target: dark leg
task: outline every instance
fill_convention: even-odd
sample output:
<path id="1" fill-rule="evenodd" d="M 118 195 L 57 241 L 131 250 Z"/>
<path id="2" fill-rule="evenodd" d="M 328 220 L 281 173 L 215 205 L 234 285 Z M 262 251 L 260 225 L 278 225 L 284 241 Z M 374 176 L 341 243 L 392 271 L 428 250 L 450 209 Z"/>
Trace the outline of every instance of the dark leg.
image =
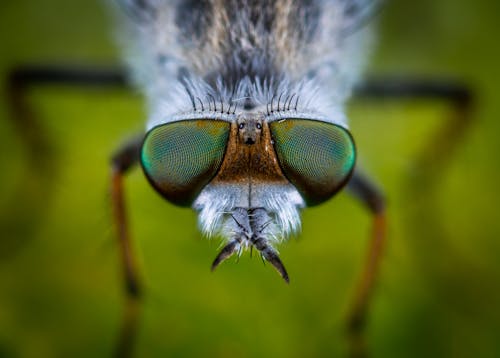
<path id="1" fill-rule="evenodd" d="M 23 247 L 34 235 L 38 224 L 43 217 L 44 209 L 51 197 L 51 190 L 55 182 L 54 178 L 58 172 L 57 157 L 57 151 L 50 139 L 50 135 L 41 124 L 37 115 L 30 105 L 29 97 L 30 89 L 34 87 L 59 85 L 90 86 L 125 86 L 125 77 L 122 70 L 83 68 L 78 69 L 42 66 L 23 66 L 12 69 L 8 74 L 4 81 L 9 118 L 12 122 L 13 128 L 23 145 L 26 164 L 23 169 L 22 177 L 4 200 L 0 209 L 0 225 L 4 234 L 0 244 L 0 259 L 10 257 Z"/>
<path id="2" fill-rule="evenodd" d="M 121 259 L 124 272 L 125 284 L 127 295 L 136 298 L 140 297 L 140 287 L 136 267 L 131 248 L 129 233 L 127 227 L 127 223 L 125 205 L 123 191 L 123 176 L 132 166 L 138 163 L 139 159 L 140 151 L 143 139 L 143 134 L 134 138 L 121 147 L 112 158 L 111 167 L 111 188 L 113 209 L 113 213 L 116 227 Z"/>
<path id="3" fill-rule="evenodd" d="M 449 102 L 452 106 L 452 114 L 449 118 L 448 122 L 441 126 L 435 136 L 429 141 L 421 155 L 417 158 L 418 176 L 414 177 L 411 187 L 417 188 L 412 197 L 417 198 L 422 197 L 422 190 L 429 191 L 463 136 L 469 123 L 470 113 L 472 105 L 472 94 L 465 85 L 441 81 L 390 79 L 369 81 L 358 88 L 354 96 L 359 99 L 436 99 Z M 363 334 L 370 297 L 372 293 L 385 240 L 385 231 L 384 200 L 379 192 L 368 179 L 355 172 L 348 187 L 352 193 L 363 201 L 374 215 L 374 224 L 372 238 L 365 267 L 353 299 L 350 313 L 347 324 L 351 355 L 358 357 L 367 355 Z M 422 217 L 419 212 L 420 218 L 419 222 L 422 227 Z"/>
<path id="4" fill-rule="evenodd" d="M 472 96 L 469 88 L 464 84 L 448 81 L 420 79 L 387 78 L 381 79 L 372 79 L 367 81 L 356 88 L 355 93 L 355 98 L 366 98 L 370 99 L 385 98 L 392 99 L 405 98 L 414 99 L 419 98 L 440 99 L 447 100 L 453 103 L 457 103 L 465 104 L 470 103 Z"/>
<path id="5" fill-rule="evenodd" d="M 8 77 L 8 84 L 12 89 L 16 89 L 22 91 L 31 86 L 36 85 L 50 85 L 63 84 L 85 86 L 126 86 L 126 76 L 124 70 L 113 68 L 99 68 L 66 66 L 48 66 L 26 65 L 12 69 Z"/>
<path id="6" fill-rule="evenodd" d="M 38 86 L 59 85 L 107 87 L 122 87 L 126 85 L 126 77 L 123 71 L 111 69 L 44 67 L 38 66 L 27 66 L 12 70 L 7 78 L 6 89 L 11 117 L 16 128 L 27 150 L 29 175 L 37 175 L 37 183 L 51 175 L 56 168 L 54 164 L 54 153 L 46 134 L 30 107 L 26 97 L 31 87 Z M 130 167 L 137 163 L 143 136 L 141 135 L 127 143 L 112 157 L 112 176 L 111 191 L 113 203 L 113 212 L 117 228 L 117 234 L 120 250 L 120 254 L 125 280 L 125 287 L 127 292 L 125 310 L 118 343 L 115 353 L 116 357 L 127 357 L 132 355 L 133 345 L 137 330 L 139 315 L 139 307 L 140 285 L 126 225 L 125 207 L 123 195 L 123 176 Z M 42 194 L 46 196 L 51 191 L 48 186 L 38 186 L 29 192 L 23 180 L 19 189 L 13 197 L 15 202 L 32 203 L 34 198 Z M 39 215 L 39 207 L 27 211 L 24 207 L 22 211 L 24 217 L 34 214 Z M 44 183 L 51 183 L 53 180 L 43 180 Z M 12 205 L 7 205 L 8 210 L 12 210 Z M 40 203 L 46 202 L 41 198 Z"/>
<path id="7" fill-rule="evenodd" d="M 385 203 L 384 197 L 377 187 L 365 176 L 356 169 L 348 185 L 348 190 L 368 208 L 374 217 L 371 238 L 367 255 L 362 273 L 355 290 L 347 320 L 347 332 L 349 344 L 349 352 L 351 357 L 362 357 L 366 355 L 366 348 L 363 335 L 366 321 L 367 314 L 385 244 L 386 234 Z"/>
<path id="8" fill-rule="evenodd" d="M 121 323 L 120 330 L 114 353 L 114 357 L 119 358 L 126 358 L 134 356 L 134 351 L 139 325 L 141 303 L 136 297 L 127 296 Z"/>
<path id="9" fill-rule="evenodd" d="M 11 117 L 21 137 L 22 137 L 32 154 L 36 154 L 36 150 L 48 146 L 42 143 L 44 139 L 40 133 L 41 127 L 32 111 L 26 99 L 27 94 L 32 87 L 61 85 L 104 87 L 122 87 L 126 86 L 126 77 L 124 71 L 113 69 L 83 68 L 57 67 L 43 66 L 22 66 L 11 70 L 7 77 L 6 84 L 6 90 L 8 102 L 11 113 Z"/>
<path id="10" fill-rule="evenodd" d="M 26 100 L 26 96 L 29 89 L 34 86 L 49 85 L 96 86 L 115 86 L 122 87 L 126 85 L 126 78 L 123 71 L 114 69 L 81 68 L 36 66 L 26 66 L 11 70 L 7 80 L 7 93 L 12 117 L 19 133 L 28 149 L 29 165 L 31 171 L 40 172 L 48 170 L 47 165 L 52 165 L 53 160 L 49 144 L 46 136 Z M 139 291 L 132 263 L 132 259 L 125 224 L 125 217 L 122 190 L 122 176 L 128 168 L 137 162 L 142 139 L 142 135 L 128 143 L 112 157 L 112 178 L 113 188 L 112 193 L 114 208 L 114 213 L 118 227 L 118 233 L 124 266 L 127 289 L 130 295 L 137 296 Z"/>
<path id="11" fill-rule="evenodd" d="M 11 70 L 7 77 L 6 84 L 6 89 L 8 105 L 10 110 L 10 116 L 18 132 L 29 152 L 30 164 L 37 165 L 46 165 L 50 158 L 50 146 L 47 141 L 45 132 L 30 107 L 26 97 L 30 89 L 35 86 L 58 85 L 87 86 L 101 87 L 106 86 L 117 86 L 122 87 L 126 85 L 126 78 L 123 71 L 114 69 L 80 68 L 60 67 L 38 66 L 23 66 Z"/>
<path id="12" fill-rule="evenodd" d="M 106 87 L 113 86 L 124 87 L 126 83 L 126 77 L 124 71 L 113 69 L 81 68 L 37 66 L 23 66 L 11 70 L 7 77 L 5 85 L 10 116 L 17 131 L 28 151 L 28 160 L 33 169 L 41 171 L 51 164 L 52 154 L 52 149 L 47 139 L 47 135 L 38 121 L 27 100 L 27 94 L 33 86 L 60 85 Z"/>
<path id="13" fill-rule="evenodd" d="M 116 357 L 127 357 L 132 356 L 140 312 L 140 308 L 139 301 L 141 293 L 141 287 L 136 264 L 132 250 L 129 232 L 127 226 L 126 212 L 123 189 L 123 178 L 125 173 L 133 166 L 138 163 L 139 159 L 140 151 L 144 135 L 140 135 L 126 143 L 120 148 L 112 158 L 111 167 L 111 188 L 114 220 L 117 231 L 118 244 L 120 249 L 120 255 L 125 282 L 126 298 L 126 302 L 124 315 L 116 353 Z"/>
<path id="14" fill-rule="evenodd" d="M 471 90 L 464 84 L 449 81 L 404 79 L 391 78 L 387 79 L 371 80 L 358 87 L 355 93 L 355 98 L 360 99 L 432 99 L 445 101 L 451 104 L 453 111 L 448 121 L 438 131 L 435 137 L 430 140 L 425 150 L 420 156 L 417 161 L 418 165 L 432 171 L 440 170 L 450 156 L 464 134 L 469 123 L 470 115 L 473 103 L 473 98 Z"/>

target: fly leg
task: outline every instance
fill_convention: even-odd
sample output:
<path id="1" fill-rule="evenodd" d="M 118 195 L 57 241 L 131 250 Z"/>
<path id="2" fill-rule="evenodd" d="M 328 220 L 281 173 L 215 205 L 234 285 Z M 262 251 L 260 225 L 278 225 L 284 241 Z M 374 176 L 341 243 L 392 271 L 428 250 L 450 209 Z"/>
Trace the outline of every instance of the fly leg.
<path id="1" fill-rule="evenodd" d="M 127 222 L 123 188 L 123 178 L 125 173 L 134 165 L 138 163 L 143 139 L 142 134 L 125 143 L 113 156 L 111 162 L 111 193 L 114 217 L 120 251 L 121 258 L 125 281 L 125 288 L 128 296 L 138 298 L 141 293 L 135 261 L 132 252 Z"/>
<path id="2" fill-rule="evenodd" d="M 7 76 L 5 84 L 10 117 L 13 121 L 15 128 L 28 150 L 31 161 L 34 165 L 40 162 L 44 165 L 48 162 L 47 153 L 51 145 L 46 140 L 47 135 L 38 120 L 27 99 L 30 89 L 35 87 L 65 85 L 80 87 L 126 87 L 126 77 L 124 71 L 117 69 L 82 68 L 47 66 L 30 66 L 26 65 L 12 69 Z"/>
<path id="3" fill-rule="evenodd" d="M 360 278 L 355 289 L 346 323 L 347 332 L 349 344 L 349 352 L 351 357 L 362 357 L 366 356 L 366 344 L 364 340 L 364 333 L 370 301 L 372 296 L 379 269 L 380 264 L 386 241 L 386 231 L 385 200 L 380 190 L 372 183 L 370 179 L 363 175 L 356 169 L 347 187 L 351 194 L 361 201 L 373 215 L 373 226 L 368 251 Z"/>
<path id="4" fill-rule="evenodd" d="M 113 69 L 82 68 L 47 66 L 30 66 L 26 65 L 12 69 L 8 74 L 5 85 L 10 116 L 17 132 L 28 151 L 29 164 L 39 171 L 47 171 L 46 166 L 51 164 L 53 157 L 52 148 L 47 138 L 48 136 L 31 107 L 27 98 L 30 90 L 35 87 L 65 85 L 77 87 L 126 87 L 126 77 L 124 71 Z"/>
<path id="5" fill-rule="evenodd" d="M 19 188 L 14 190 L 13 198 L 15 203 L 28 203 L 32 206 L 36 203 L 44 204 L 46 196 L 50 193 L 50 184 L 55 181 L 50 179 L 56 169 L 54 151 L 46 132 L 29 104 L 28 98 L 29 90 L 34 87 L 63 85 L 79 87 L 126 87 L 126 76 L 124 71 L 117 69 L 82 68 L 51 66 L 23 66 L 11 70 L 6 80 L 6 89 L 8 105 L 14 126 L 27 150 L 27 156 L 29 172 L 26 176 L 31 177 L 35 176 L 38 185 L 30 191 L 26 184 L 35 181 L 21 180 Z M 123 174 L 138 161 L 142 135 L 129 142 L 112 157 L 112 176 L 111 191 L 113 202 L 113 211 L 118 233 L 118 239 L 127 295 L 124 315 L 118 345 L 115 352 L 117 357 L 126 357 L 131 355 L 134 339 L 136 334 L 139 309 L 140 285 L 126 225 L 125 208 L 123 194 Z M 31 216 L 30 213 L 37 214 L 43 211 L 40 207 L 22 208 L 20 217 Z M 17 225 L 21 227 L 34 227 L 31 222 L 30 225 Z M 7 205 L 10 211 L 16 205 Z"/>
<path id="6" fill-rule="evenodd" d="M 428 178 L 435 178 L 437 173 L 442 170 L 466 132 L 470 123 L 473 100 L 472 91 L 464 84 L 449 81 L 400 79 L 394 78 L 390 79 L 371 80 L 358 87 L 355 94 L 356 98 L 361 99 L 429 99 L 441 100 L 450 104 L 452 112 L 447 120 L 437 131 L 417 160 L 417 166 L 426 169 L 422 172 Z M 424 185 L 418 186 L 425 189 Z"/>
<path id="7" fill-rule="evenodd" d="M 7 79 L 7 91 L 9 107 L 11 111 L 11 117 L 14 121 L 15 126 L 28 150 L 29 166 L 40 177 L 44 177 L 45 171 L 51 172 L 50 168 L 53 164 L 53 154 L 47 136 L 27 100 L 27 95 L 30 89 L 36 86 L 48 86 L 61 85 L 103 87 L 102 86 L 122 87 L 126 85 L 126 78 L 123 71 L 115 69 L 81 68 L 45 66 L 24 66 L 12 70 Z M 124 265 L 126 273 L 127 291 L 131 295 L 137 295 L 139 291 L 137 281 L 134 277 L 131 260 L 124 257 L 131 255 L 125 226 L 125 222 L 122 192 L 122 175 L 127 169 L 138 161 L 140 146 L 142 139 L 142 135 L 128 143 L 116 153 L 112 161 L 112 194 L 114 202 L 114 212 L 117 223 Z"/>
<path id="8" fill-rule="evenodd" d="M 441 101 L 450 104 L 450 112 L 444 121 L 422 147 L 423 149 L 413 161 L 412 170 L 404 193 L 406 201 L 412 203 L 407 214 L 410 222 L 416 223 L 411 231 L 417 233 L 419 245 L 425 245 L 427 241 L 430 247 L 423 248 L 427 261 L 429 261 L 430 252 L 446 252 L 451 256 L 452 247 L 443 247 L 439 250 L 437 245 L 445 245 L 447 236 L 437 215 L 431 213 L 437 206 L 433 202 L 439 195 L 433 195 L 438 188 L 439 179 L 443 177 L 454 153 L 463 140 L 471 123 L 474 106 L 473 92 L 464 84 L 442 81 L 411 80 L 393 79 L 381 81 L 372 81 L 359 88 L 358 93 L 359 98 L 376 99 L 425 99 Z M 430 267 L 428 262 L 421 267 L 425 269 Z M 436 262 L 441 262 L 441 256 L 435 258 Z M 424 236 L 430 240 L 423 240 Z"/>
<path id="9" fill-rule="evenodd" d="M 440 173 L 444 171 L 446 164 L 463 137 L 470 123 L 470 117 L 473 101 L 472 94 L 468 87 L 462 84 L 443 81 L 393 79 L 370 80 L 357 88 L 355 95 L 357 99 L 436 99 L 450 103 L 452 112 L 446 123 L 440 126 L 434 137 L 429 142 L 416 161 L 418 175 L 414 176 L 410 184 L 409 198 L 413 203 L 420 198 L 429 198 L 428 194 L 435 185 Z M 347 323 L 351 355 L 357 357 L 366 356 L 366 350 L 363 334 L 368 308 L 385 242 L 386 223 L 383 197 L 377 188 L 370 181 L 356 170 L 348 186 L 352 193 L 364 202 L 374 216 L 374 224 L 371 242 L 364 270 L 355 293 Z M 425 213 L 419 210 L 414 216 L 420 227 L 428 228 L 433 226 L 423 220 L 433 220 L 436 215 L 429 215 L 429 204 L 428 200 L 424 203 L 415 207 L 425 208 Z M 433 248 L 437 243 L 433 240 Z"/>
<path id="10" fill-rule="evenodd" d="M 35 87 L 65 85 L 77 87 L 126 87 L 126 77 L 124 71 L 117 69 L 80 68 L 57 66 L 31 66 L 27 65 L 11 69 L 7 76 L 5 84 L 10 117 L 21 139 L 28 150 L 30 164 L 40 166 L 36 169 L 43 170 L 42 165 L 50 164 L 51 155 L 50 151 L 51 147 L 47 139 L 47 135 L 30 105 L 27 97 L 30 90 Z"/>
<path id="11" fill-rule="evenodd" d="M 472 122 L 474 106 L 474 93 L 466 84 L 452 81 L 440 80 L 393 78 L 385 78 L 366 82 L 358 88 L 355 94 L 358 99 L 378 100 L 382 99 L 391 100 L 408 100 L 421 99 L 439 101 L 449 104 L 449 113 L 439 125 L 433 135 L 423 143 L 422 150 L 412 162 L 412 171 L 403 194 L 407 202 L 411 204 L 405 214 L 412 227 L 411 234 L 416 236 L 419 240 L 408 240 L 408 243 L 416 246 L 411 250 L 416 256 L 420 252 L 424 253 L 422 259 L 426 261 L 420 266 L 421 271 L 432 270 L 433 262 L 437 271 L 442 259 L 442 252 L 446 252 L 449 260 L 454 256 L 452 246 L 446 244 L 448 235 L 444 229 L 437 213 L 432 213 L 438 206 L 435 200 L 439 197 L 438 193 L 440 180 L 445 176 L 448 165 L 452 162 L 453 155 L 464 139 Z M 463 263 L 457 262 L 455 266 L 462 267 Z"/>
<path id="12" fill-rule="evenodd" d="M 141 287 L 138 272 L 131 245 L 131 242 L 127 223 L 123 184 L 124 174 L 133 166 L 138 163 L 140 156 L 140 151 L 144 135 L 142 134 L 125 143 L 112 157 L 111 164 L 111 192 L 114 218 L 120 252 L 121 264 L 124 278 L 126 295 L 126 302 L 124 315 L 116 353 L 116 357 L 127 357 L 132 356 L 133 349 L 133 345 L 137 332 L 140 305 Z"/>
<path id="13" fill-rule="evenodd" d="M 20 174 L 20 178 L 4 200 L 0 209 L 0 224 L 3 232 L 8 232 L 0 242 L 0 257 L 13 255 L 19 250 L 32 238 L 39 223 L 43 218 L 43 214 L 56 180 L 54 180 L 58 170 L 56 149 L 50 138 L 50 133 L 46 130 L 31 103 L 29 95 L 32 89 L 36 88 L 63 85 L 79 87 L 84 86 L 92 86 L 123 87 L 125 83 L 124 71 L 107 69 L 58 67 L 54 66 L 32 66 L 26 65 L 11 69 L 6 76 L 4 84 L 8 114 L 8 118 L 17 137 L 21 141 L 25 163 Z"/>

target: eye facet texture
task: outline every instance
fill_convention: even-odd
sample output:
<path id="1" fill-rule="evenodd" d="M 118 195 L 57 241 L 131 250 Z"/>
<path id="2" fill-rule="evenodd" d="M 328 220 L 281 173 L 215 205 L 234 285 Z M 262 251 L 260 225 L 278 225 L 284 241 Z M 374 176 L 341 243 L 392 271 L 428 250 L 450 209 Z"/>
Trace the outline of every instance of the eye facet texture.
<path id="1" fill-rule="evenodd" d="M 230 129 L 230 124 L 224 121 L 210 120 L 187 120 L 164 124 L 150 130 L 147 134 L 142 147 L 141 162 L 144 172 L 155 189 L 168 200 L 175 204 L 182 206 L 189 206 L 201 191 L 216 174 L 222 162 L 228 140 Z"/>
<path id="2" fill-rule="evenodd" d="M 285 175 L 301 194 L 309 206 L 316 205 L 326 201 L 346 184 L 354 168 L 356 156 L 356 151 L 353 139 L 347 130 L 337 125 L 321 121 L 298 119 L 288 119 L 270 123 L 270 127 L 278 160 Z"/>

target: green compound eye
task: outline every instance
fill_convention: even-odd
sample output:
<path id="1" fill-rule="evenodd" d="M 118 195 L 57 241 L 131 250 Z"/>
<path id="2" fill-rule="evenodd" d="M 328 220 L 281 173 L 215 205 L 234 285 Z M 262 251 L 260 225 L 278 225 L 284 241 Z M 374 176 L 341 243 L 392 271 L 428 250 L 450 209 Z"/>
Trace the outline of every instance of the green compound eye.
<path id="1" fill-rule="evenodd" d="M 142 147 L 141 156 L 141 163 L 144 171 L 151 184 L 160 194 L 173 203 L 182 206 L 189 206 L 204 187 L 214 177 L 222 162 L 229 136 L 230 124 L 224 121 L 210 120 L 187 120 L 164 124 L 150 130 L 147 134 Z"/>
<path id="2" fill-rule="evenodd" d="M 347 130 L 335 124 L 313 120 L 295 119 L 289 119 L 282 121 L 277 121 L 270 123 L 270 127 L 274 142 L 274 146 L 282 169 L 285 175 L 301 194 L 309 206 L 320 204 L 328 199 L 343 187 L 347 182 L 354 168 L 356 157 L 356 151 L 353 139 Z"/>

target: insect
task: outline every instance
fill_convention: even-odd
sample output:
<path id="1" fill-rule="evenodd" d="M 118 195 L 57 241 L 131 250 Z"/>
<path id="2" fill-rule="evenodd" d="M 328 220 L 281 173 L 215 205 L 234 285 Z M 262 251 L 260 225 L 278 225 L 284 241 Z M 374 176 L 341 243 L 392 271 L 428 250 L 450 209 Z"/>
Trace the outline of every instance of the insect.
<path id="1" fill-rule="evenodd" d="M 191 207 L 198 212 L 199 226 L 204 236 L 220 236 L 227 242 L 212 264 L 212 269 L 234 254 L 252 248 L 275 267 L 286 282 L 289 276 L 276 250 L 276 245 L 300 229 L 300 211 L 307 206 L 316 205 L 328 200 L 350 180 L 355 165 L 356 151 L 343 110 L 343 102 L 348 95 L 357 77 L 352 60 L 346 61 L 341 57 L 362 58 L 357 52 L 362 51 L 360 35 L 352 33 L 362 22 L 368 10 L 358 2 L 320 2 L 280 1 L 276 2 L 214 1 L 181 3 L 174 5 L 169 3 L 127 2 L 123 4 L 132 19 L 132 39 L 124 44 L 142 55 L 131 66 L 136 82 L 146 95 L 151 109 L 144 140 L 125 150 L 140 152 L 140 162 L 148 180 L 159 193 L 174 204 Z M 122 167 L 122 157 L 118 153 L 115 166 Z"/>
<path id="2" fill-rule="evenodd" d="M 200 230 L 207 237 L 222 237 L 224 244 L 212 263 L 213 270 L 232 255 L 240 255 L 246 250 L 255 250 L 274 267 L 285 281 L 289 282 L 289 275 L 276 247 L 300 229 L 300 210 L 325 202 L 345 187 L 368 208 L 373 217 L 373 229 L 367 261 L 353 301 L 348 323 L 355 341 L 362 331 L 385 239 L 386 221 L 384 196 L 356 164 L 355 133 L 350 133 L 344 107 L 352 93 L 367 97 L 414 97 L 437 96 L 463 104 L 468 98 L 462 88 L 438 84 L 409 81 L 381 81 L 364 84 L 359 83 L 371 32 L 367 24 L 381 4 L 377 1 L 355 0 L 277 1 L 273 2 L 241 0 L 184 1 L 122 0 L 118 10 L 123 12 L 123 46 L 133 83 L 144 93 L 149 110 L 145 132 L 118 149 L 112 159 L 112 199 L 128 295 L 133 298 L 140 296 L 140 284 L 130 245 L 123 194 L 123 175 L 135 165 L 140 164 L 148 181 L 165 198 L 173 204 L 192 208 L 197 212 Z M 11 76 L 13 103 L 26 83 L 45 82 L 125 84 L 125 76 L 122 71 L 32 68 L 19 70 Z"/>
<path id="3" fill-rule="evenodd" d="M 129 16 L 126 22 L 128 38 L 124 43 L 126 53 L 134 54 L 129 64 L 136 84 L 144 92 L 150 108 L 145 137 L 132 142 L 117 152 L 113 159 L 115 211 L 122 240 L 127 245 L 120 180 L 123 173 L 135 161 L 139 161 L 149 182 L 161 195 L 174 204 L 192 207 L 198 214 L 199 227 L 206 237 L 222 237 L 224 244 L 212 263 L 212 270 L 233 255 L 239 255 L 246 250 L 256 250 L 288 283 L 289 275 L 277 251 L 277 245 L 299 231 L 301 209 L 326 202 L 349 182 L 351 191 L 363 201 L 374 215 L 373 243 L 369 261 L 352 309 L 351 326 L 361 326 L 377 269 L 385 232 L 384 199 L 375 186 L 355 168 L 356 148 L 344 111 L 344 103 L 358 79 L 365 55 L 368 32 L 362 28 L 378 6 L 377 1 L 230 1 L 169 2 L 129 1 L 122 4 Z M 132 292 L 137 281 L 131 261 L 126 255 L 123 260 Z"/>

